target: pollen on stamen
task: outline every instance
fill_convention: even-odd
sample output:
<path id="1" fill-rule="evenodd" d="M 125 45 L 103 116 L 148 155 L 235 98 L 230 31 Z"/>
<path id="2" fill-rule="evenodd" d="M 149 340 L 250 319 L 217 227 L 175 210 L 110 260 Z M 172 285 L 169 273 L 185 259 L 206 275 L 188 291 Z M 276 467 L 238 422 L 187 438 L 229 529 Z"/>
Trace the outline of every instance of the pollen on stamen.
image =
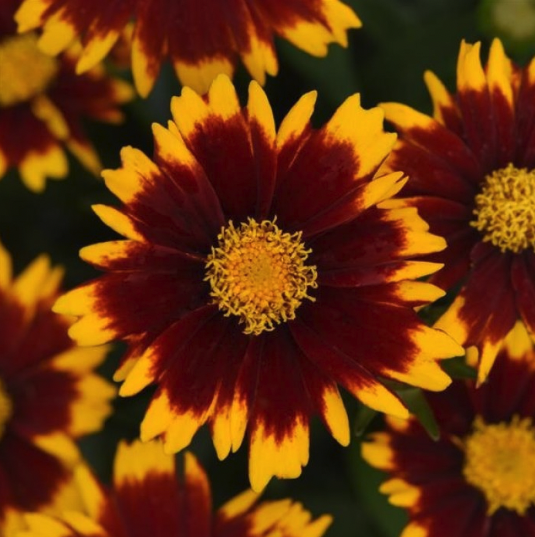
<path id="1" fill-rule="evenodd" d="M 535 170 L 529 171 L 525 168 L 520 169 L 510 164 L 506 167 L 493 172 L 486 177 L 482 190 L 475 198 L 475 205 L 474 214 L 477 218 L 469 224 L 482 232 L 484 242 L 490 242 L 504 252 L 509 251 L 517 253 L 529 248 L 535 251 Z"/>
<path id="2" fill-rule="evenodd" d="M 510 422 L 487 424 L 479 417 L 475 420 L 472 433 L 464 441 L 465 459 L 463 473 L 467 481 L 482 492 L 487 502 L 487 509 L 489 516 L 502 507 L 523 516 L 530 507 L 535 505 L 535 429 L 531 419 L 514 416 Z"/>
<path id="3" fill-rule="evenodd" d="M 218 246 L 213 248 L 207 259 L 205 280 L 209 282 L 211 289 L 210 294 L 214 301 L 225 316 L 236 315 L 244 326 L 244 333 L 258 335 L 265 331 L 273 331 L 277 325 L 295 318 L 297 309 L 304 300 L 315 301 L 308 293 L 310 289 L 317 288 L 317 267 L 305 263 L 312 250 L 306 248 L 301 239 L 301 233 L 285 233 L 272 221 L 266 220 L 259 223 L 250 218 L 246 221 L 236 228 L 231 220 L 218 236 Z"/>

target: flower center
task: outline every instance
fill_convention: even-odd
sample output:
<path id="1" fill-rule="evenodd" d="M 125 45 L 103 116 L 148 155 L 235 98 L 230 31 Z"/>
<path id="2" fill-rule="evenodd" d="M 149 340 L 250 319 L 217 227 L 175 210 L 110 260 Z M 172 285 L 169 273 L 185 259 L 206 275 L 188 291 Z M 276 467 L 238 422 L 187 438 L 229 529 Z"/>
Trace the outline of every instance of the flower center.
<path id="1" fill-rule="evenodd" d="M 11 417 L 13 412 L 13 407 L 11 399 L 5 387 L 5 385 L 0 379 L 0 438 L 2 437 L 5 431 L 7 424 Z"/>
<path id="2" fill-rule="evenodd" d="M 515 512 L 523 516 L 530 506 L 535 504 L 535 430 L 531 418 L 521 418 L 514 416 L 510 423 L 485 424 L 481 418 L 476 418 L 472 434 L 465 439 L 464 446 L 465 451 L 464 476 L 469 483 L 484 493 L 488 504 L 488 514 L 490 515 L 502 507 Z"/>
<path id="3" fill-rule="evenodd" d="M 301 239 L 301 232 L 292 234 L 283 232 L 276 226 L 275 221 L 263 221 L 259 223 L 250 218 L 247 223 L 242 223 L 236 229 L 231 220 L 218 236 L 218 246 L 213 248 L 206 264 L 206 279 L 210 284 L 211 290 L 210 294 L 226 316 L 236 315 L 245 326 L 244 333 L 257 335 L 264 331 L 272 331 L 276 325 L 295 318 L 295 312 L 304 299 L 315 301 L 307 293 L 309 287 L 317 288 L 317 267 L 304 264 L 311 251 L 306 249 Z"/>
<path id="4" fill-rule="evenodd" d="M 0 107 L 12 106 L 28 100 L 44 91 L 55 76 L 59 67 L 58 60 L 48 56 L 41 52 L 37 45 L 37 36 L 33 33 L 8 37 L 0 41 Z"/>
<path id="5" fill-rule="evenodd" d="M 525 168 L 519 169 L 510 164 L 505 168 L 495 171 L 488 175 L 482 190 L 475 198 L 476 207 L 474 213 L 477 218 L 470 224 L 484 234 L 483 241 L 489 241 L 503 252 L 508 251 L 518 253 L 527 248 L 535 249 L 535 170 L 529 171 Z"/>

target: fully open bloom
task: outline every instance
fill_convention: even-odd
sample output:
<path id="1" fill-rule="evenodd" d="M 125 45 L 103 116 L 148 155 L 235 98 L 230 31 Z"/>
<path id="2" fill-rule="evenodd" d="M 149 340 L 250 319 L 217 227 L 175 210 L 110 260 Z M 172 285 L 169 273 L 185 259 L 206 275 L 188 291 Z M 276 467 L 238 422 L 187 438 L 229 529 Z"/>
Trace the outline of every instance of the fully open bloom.
<path id="1" fill-rule="evenodd" d="M 376 171 L 390 150 L 396 136 L 382 132 L 382 111 L 361 109 L 358 94 L 348 99 L 321 130 L 310 126 L 316 93 L 305 94 L 286 116 L 277 134 L 267 96 L 256 82 L 251 83 L 247 108 L 241 109 L 234 87 L 226 76 L 217 77 L 206 101 L 187 87 L 172 103 L 173 119 L 168 129 L 154 125 L 155 150 L 154 161 L 131 147 L 122 150 L 123 168 L 103 173 L 108 188 L 124 203 L 120 209 L 98 205 L 94 209 L 105 223 L 128 239 L 84 247 L 81 257 L 108 273 L 64 295 L 55 305 L 55 310 L 82 317 L 69 332 L 83 346 L 119 339 L 130 342 L 130 350 L 115 377 L 124 381 L 120 394 L 134 395 L 151 383 L 159 385 L 140 429 L 143 440 L 163 434 L 167 451 L 177 451 L 188 445 L 198 428 L 208 421 L 219 458 L 240 447 L 248 424 L 250 433 L 250 478 L 254 489 L 261 489 L 272 476 L 297 477 L 308 460 L 309 417 L 318 413 L 334 437 L 343 444 L 349 443 L 348 421 L 336 383 L 373 408 L 399 415 L 408 413 L 397 397 L 380 383 L 382 376 L 435 390 L 444 389 L 450 380 L 436 360 L 463 352 L 447 335 L 424 325 L 413 309 L 437 298 L 443 293 L 431 284 L 409 281 L 437 270 L 438 264 L 410 260 L 416 255 L 443 249 L 443 240 L 430 234 L 414 209 L 382 210 L 375 205 L 399 190 L 405 182 L 400 172 L 376 178 Z"/>
<path id="2" fill-rule="evenodd" d="M 76 480 L 85 505 L 83 511 L 67 512 L 62 516 L 54 517 L 38 514 L 26 514 L 28 529 L 23 535 L 27 537 L 67 537 L 86 536 L 111 537 L 217 537 L 321 537 L 331 523 L 331 517 L 325 515 L 313 520 L 310 513 L 299 503 L 290 500 L 266 501 L 258 504 L 258 495 L 251 490 L 243 492 L 213 513 L 210 486 L 206 473 L 191 453 L 185 453 L 182 479 L 177 478 L 174 457 L 165 454 L 160 443 L 156 441 L 143 444 L 138 441 L 130 445 L 123 442 L 119 445 L 114 466 L 113 487 L 108 488 L 102 485 L 85 466 L 80 466 L 76 473 Z"/>
<path id="3" fill-rule="evenodd" d="M 100 364 L 106 353 L 106 347 L 78 348 L 66 334 L 71 321 L 50 311 L 50 307 L 57 296 L 57 290 L 62 274 L 62 270 L 50 268 L 47 257 L 39 257 L 16 278 L 12 280 L 10 256 L 0 244 L 0 533 L 5 534 L 10 523 L 10 514 L 22 510 L 36 510 L 67 501 L 73 466 L 78 463 L 79 455 L 75 443 L 76 438 L 99 429 L 111 409 L 110 401 L 115 391 L 111 385 L 92 372 Z"/>
<path id="4" fill-rule="evenodd" d="M 461 288 L 453 303 L 436 325 L 452 335 L 460 344 L 478 347 L 480 353 L 479 382 L 483 381 L 491 368 L 500 343 L 520 317 L 531 331 L 535 331 L 535 60 L 523 70 L 514 66 L 504 53 L 501 42 L 494 40 L 485 71 L 479 59 L 480 45 L 462 44 L 457 65 L 457 93 L 452 96 L 432 73 L 426 73 L 425 78 L 434 103 L 434 119 L 399 103 L 382 104 L 386 117 L 401 135 L 389 161 L 390 168 L 404 171 L 411 177 L 402 194 L 403 200 L 392 204 L 398 207 L 415 207 L 430 226 L 430 231 L 446 238 L 447 250 L 431 256 L 432 260 L 446 264 L 431 280 L 446 290 L 460 284 Z"/>
<path id="5" fill-rule="evenodd" d="M 506 339 L 486 383 L 476 390 L 474 382 L 456 381 L 445 391 L 439 394 L 426 394 L 441 430 L 439 441 L 431 439 L 416 419 L 402 420 L 388 419 L 387 431 L 373 434 L 370 442 L 363 443 L 363 456 L 370 464 L 388 472 L 392 477 L 381 486 L 382 492 L 389 495 L 391 503 L 408 509 L 410 521 L 401 537 L 535 537 L 535 351 L 524 326 L 518 322 Z"/>
<path id="6" fill-rule="evenodd" d="M 18 168 L 25 186 L 34 191 L 43 191 L 47 177 L 58 179 L 66 176 L 68 172 L 68 163 L 63 147 L 67 147 L 91 172 L 98 173 L 100 169 L 99 160 L 82 128 L 82 117 L 112 123 L 122 120 L 118 105 L 127 101 L 133 96 L 129 85 L 119 80 L 108 77 L 101 66 L 96 66 L 80 77 L 75 74 L 75 67 L 79 54 L 74 48 L 57 58 L 52 58 L 42 52 L 37 45 L 38 37 L 33 32 L 17 36 L 14 14 L 21 0 L 1 0 L 0 9 L 0 179 L 10 167 Z"/>
<path id="7" fill-rule="evenodd" d="M 64 50 L 75 37 L 81 35 L 85 49 L 77 64 L 78 72 L 84 72 L 105 57 L 120 35 L 123 28 L 131 17 L 135 18 L 132 53 L 133 74 L 139 93 L 144 96 L 148 95 L 160 70 L 161 63 L 168 55 L 182 84 L 204 93 L 218 73 L 231 75 L 240 59 L 251 75 L 263 85 L 266 73 L 276 75 L 278 67 L 274 44 L 274 35 L 281 36 L 312 55 L 326 56 L 328 44 L 334 42 L 347 46 L 347 29 L 359 27 L 361 23 L 353 11 L 341 0 L 233 0 L 227 3 L 216 0 L 120 0 L 111 3 L 105 0 L 25 0 L 16 16 L 20 32 L 42 27 L 41 48 L 52 55 Z"/>

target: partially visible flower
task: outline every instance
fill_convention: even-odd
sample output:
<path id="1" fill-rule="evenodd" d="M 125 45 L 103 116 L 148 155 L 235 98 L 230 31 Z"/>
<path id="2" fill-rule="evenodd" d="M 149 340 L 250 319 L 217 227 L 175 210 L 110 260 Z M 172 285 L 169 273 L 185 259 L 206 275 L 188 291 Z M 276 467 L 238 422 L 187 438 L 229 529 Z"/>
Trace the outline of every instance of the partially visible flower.
<path id="1" fill-rule="evenodd" d="M 239 449 L 248 428 L 250 435 L 250 478 L 254 490 L 262 489 L 272 476 L 298 477 L 309 456 L 309 422 L 312 415 L 319 415 L 333 436 L 345 446 L 349 443 L 349 424 L 337 384 L 371 407 L 405 417 L 408 412 L 398 398 L 381 383 L 385 377 L 439 391 L 451 382 L 437 361 L 464 352 L 447 335 L 424 325 L 413 309 L 443 295 L 435 286 L 411 280 L 434 272 L 440 265 L 412 260 L 414 256 L 443 249 L 444 240 L 430 234 L 414 209 L 386 210 L 376 206 L 399 190 L 405 182 L 400 172 L 382 176 L 375 173 L 389 152 L 396 136 L 383 132 L 381 110 L 362 110 L 358 94 L 348 99 L 321 130 L 310 126 L 316 93 L 304 95 L 285 118 L 277 133 L 268 99 L 256 81 L 251 82 L 247 107 L 242 109 L 230 79 L 220 75 L 212 85 L 206 101 L 187 87 L 172 103 L 173 120 L 168 129 L 154 125 L 155 150 L 154 161 L 130 146 L 122 151 L 123 168 L 103 173 L 107 186 L 123 203 L 119 209 L 99 205 L 94 208 L 103 221 L 128 239 L 84 247 L 82 257 L 107 273 L 61 297 L 54 309 L 81 318 L 68 333 L 83 346 L 121 339 L 131 346 L 115 378 L 124 381 L 120 394 L 133 396 L 151 383 L 158 386 L 140 429 L 143 440 L 162 435 L 169 453 L 186 447 L 202 424 L 209 423 L 219 458 Z"/>
<path id="2" fill-rule="evenodd" d="M 47 177 L 57 179 L 65 177 L 68 172 L 68 162 L 63 148 L 67 147 L 91 172 L 98 173 L 100 169 L 100 162 L 82 127 L 82 118 L 115 123 L 123 120 L 118 105 L 131 99 L 133 95 L 131 88 L 124 82 L 107 76 L 102 66 L 96 66 L 79 78 L 75 73 L 75 66 L 79 56 L 78 47 L 72 47 L 59 58 L 52 58 L 42 52 L 37 46 L 38 36 L 32 32 L 18 36 L 13 16 L 21 0 L 1 0 L 0 9 L 0 180 L 10 167 L 18 168 L 23 181 L 29 189 L 38 192 L 44 189 Z"/>
<path id="3" fill-rule="evenodd" d="M 67 511 L 61 516 L 53 517 L 40 514 L 29 514 L 25 516 L 28 528 L 23 537 L 69 537 L 84 536 L 117 537 L 322 537 L 331 522 L 331 517 L 326 515 L 313 520 L 310 513 L 299 503 L 288 500 L 258 502 L 258 495 L 251 490 L 243 492 L 213 513 L 210 486 L 206 473 L 192 453 L 185 453 L 182 477 L 178 479 L 174 457 L 165 454 L 159 441 L 155 441 L 144 444 L 138 441 L 129 445 L 123 442 L 119 445 L 114 464 L 113 486 L 109 488 L 101 484 L 85 466 L 80 466 L 76 473 L 76 480 L 85 504 L 83 511 Z"/>
<path id="4" fill-rule="evenodd" d="M 328 44 L 334 42 L 347 46 L 347 29 L 360 27 L 360 21 L 351 8 L 339 0 L 234 0 L 228 3 L 217 0 L 122 0 L 111 3 L 107 0 L 25 0 L 16 16 L 20 32 L 43 27 L 40 43 L 41 49 L 54 56 L 65 49 L 75 37 L 81 36 L 85 49 L 77 64 L 78 73 L 82 73 L 95 65 L 106 56 L 120 35 L 123 28 L 131 18 L 135 19 L 132 54 L 133 74 L 139 93 L 146 97 L 152 88 L 163 60 L 169 57 L 182 84 L 204 93 L 218 74 L 232 75 L 240 59 L 252 76 L 263 85 L 266 73 L 274 75 L 279 71 L 273 35 L 281 36 L 312 55 L 326 56 Z"/>
<path id="5" fill-rule="evenodd" d="M 103 347 L 78 348 L 66 334 L 71 321 L 51 312 L 50 307 L 56 297 L 62 273 L 58 268 L 51 269 L 47 257 L 39 257 L 16 278 L 12 280 L 10 256 L 0 244 L 0 534 L 4 531 L 8 512 L 20 510 L 36 510 L 69 500 L 66 496 L 74 465 L 78 463 L 79 455 L 75 442 L 76 438 L 98 430 L 111 410 L 110 401 L 115 392 L 114 388 L 102 378 L 94 374 L 94 369 L 103 361 L 107 349 Z"/>
<path id="6" fill-rule="evenodd" d="M 456 381 L 445 391 L 439 394 L 426 394 L 440 427 L 441 435 L 438 441 L 432 440 L 414 417 L 406 421 L 389 419 L 386 432 L 373 433 L 370 441 L 363 444 L 363 456 L 372 465 L 389 473 L 391 478 L 382 484 L 380 490 L 388 495 L 391 503 L 409 510 L 410 522 L 400 537 L 535 537 L 535 350 L 524 326 L 518 322 L 506 339 L 486 383 L 477 390 L 473 381 Z"/>
<path id="7" fill-rule="evenodd" d="M 462 43 L 457 66 L 457 92 L 452 96 L 432 73 L 427 72 L 425 78 L 434 103 L 434 119 L 405 105 L 392 103 L 382 105 L 387 118 L 401 135 L 388 162 L 390 168 L 406 172 L 410 179 L 399 200 L 392 203 L 391 207 L 414 207 L 429 224 L 431 232 L 445 237 L 448 249 L 426 258 L 446 264 L 444 268 L 432 277 L 431 281 L 445 289 L 461 288 L 454 301 L 436 326 L 446 331 L 463 346 L 477 346 L 480 352 L 479 383 L 483 381 L 491 368 L 501 342 L 520 317 L 535 334 L 535 60 L 521 70 L 507 58 L 500 41 L 494 40 L 485 70 L 480 63 L 480 43 L 473 45 Z"/>

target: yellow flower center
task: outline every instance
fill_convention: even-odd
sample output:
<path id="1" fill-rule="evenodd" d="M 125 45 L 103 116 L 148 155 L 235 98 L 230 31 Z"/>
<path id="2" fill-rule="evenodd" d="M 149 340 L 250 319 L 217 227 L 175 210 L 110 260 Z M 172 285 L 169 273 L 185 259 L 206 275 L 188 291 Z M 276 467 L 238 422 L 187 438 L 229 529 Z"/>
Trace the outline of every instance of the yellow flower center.
<path id="1" fill-rule="evenodd" d="M 528 248 L 535 250 L 535 170 L 529 171 L 525 168 L 519 169 L 510 164 L 505 168 L 495 171 L 487 176 L 482 190 L 475 198 L 476 207 L 474 213 L 477 218 L 470 224 L 484 234 L 484 241 L 489 241 L 503 252 L 508 251 L 518 253 Z"/>
<path id="2" fill-rule="evenodd" d="M 272 220 L 259 223 L 250 218 L 247 223 L 243 223 L 236 229 L 231 220 L 218 236 L 218 246 L 213 248 L 206 264 L 206 279 L 210 284 L 211 290 L 210 294 L 226 316 L 235 315 L 245 324 L 244 333 L 257 335 L 265 331 L 274 330 L 275 325 L 295 318 L 295 312 L 304 299 L 315 301 L 307 293 L 309 287 L 317 288 L 317 267 L 304 264 L 311 251 L 306 249 L 301 239 L 301 233 L 283 233 Z"/>
<path id="3" fill-rule="evenodd" d="M 11 399 L 5 387 L 4 383 L 0 379 L 0 439 L 3 435 L 8 422 L 12 415 L 13 407 Z"/>
<path id="4" fill-rule="evenodd" d="M 523 516 L 530 506 L 535 504 L 535 429 L 531 419 L 515 416 L 510 423 L 485 424 L 480 417 L 476 418 L 472 434 L 466 438 L 464 443 L 465 457 L 463 472 L 467 481 L 483 493 L 487 501 L 489 515 L 502 507 L 515 512 Z"/>
<path id="5" fill-rule="evenodd" d="M 41 52 L 37 45 L 37 36 L 32 33 L 28 34 L 7 37 L 0 42 L 0 107 L 8 107 L 27 101 L 45 90 L 57 73 L 59 67 L 58 60 L 48 56 Z"/>

